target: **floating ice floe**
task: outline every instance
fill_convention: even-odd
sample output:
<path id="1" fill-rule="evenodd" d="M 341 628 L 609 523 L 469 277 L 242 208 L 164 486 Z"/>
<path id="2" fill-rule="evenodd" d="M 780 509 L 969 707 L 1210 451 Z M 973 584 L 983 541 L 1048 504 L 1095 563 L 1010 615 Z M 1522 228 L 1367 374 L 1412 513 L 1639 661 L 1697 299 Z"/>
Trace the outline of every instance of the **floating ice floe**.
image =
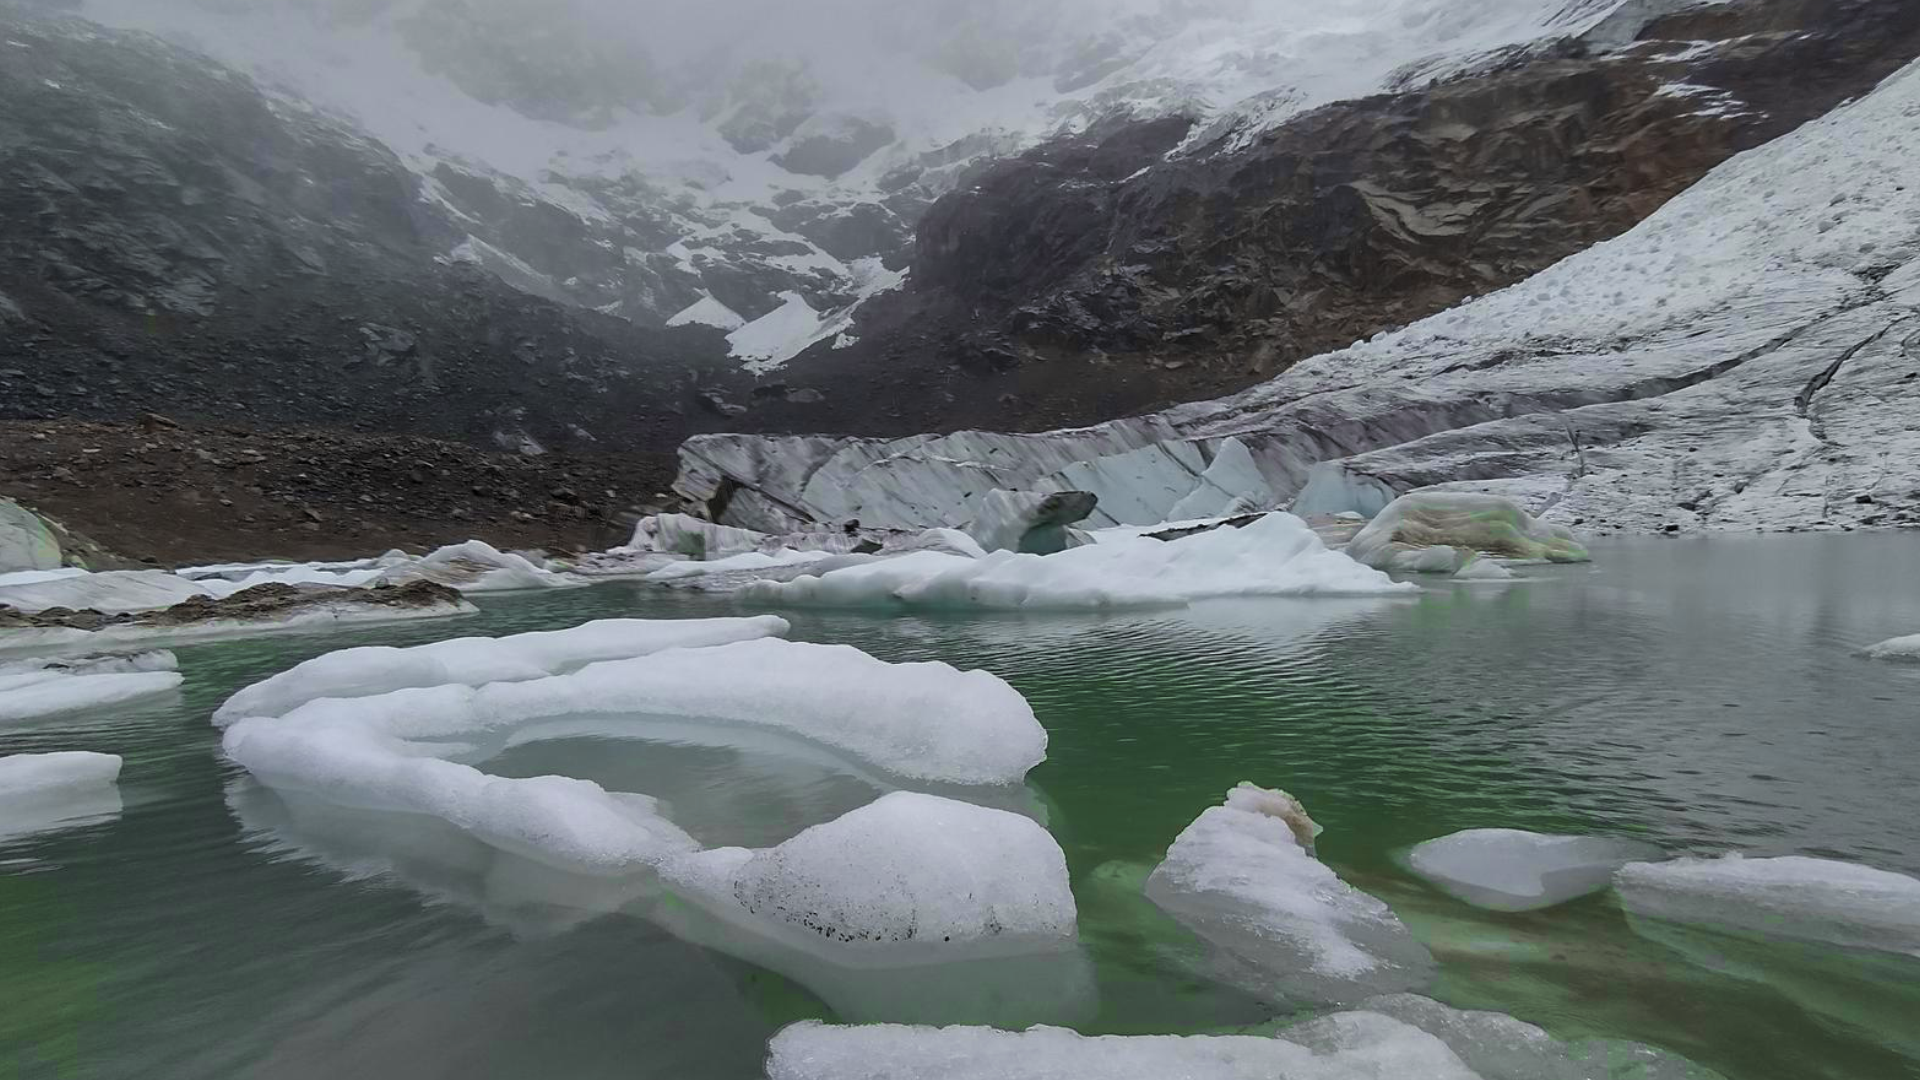
<path id="1" fill-rule="evenodd" d="M 30 720 L 88 709 L 114 706 L 170 692 L 181 684 L 183 677 L 172 671 L 160 670 L 94 673 L 88 668 L 74 674 L 54 666 L 18 672 L 0 675 L 0 722 Z"/>
<path id="2" fill-rule="evenodd" d="M 376 646 L 347 649 L 323 654 L 238 691 L 214 713 L 214 723 L 222 727 L 247 717 L 275 717 L 316 699 L 369 697 L 403 689 L 449 685 L 469 686 L 543 678 L 595 662 L 638 657 L 668 649 L 708 646 L 786 634 L 789 624 L 773 615 L 760 617 L 681 620 L 610 619 L 561 630 L 526 633 L 497 638 L 459 638 L 403 648 Z"/>
<path id="3" fill-rule="evenodd" d="M 1512 500 L 1495 495 L 1453 491 L 1421 491 L 1400 497 L 1386 507 L 1347 545 L 1346 553 L 1370 567 L 1410 572 L 1453 573 L 1480 561 L 1475 554 L 1526 560 L 1560 562 L 1588 561 L 1589 555 L 1566 528 L 1540 522 Z"/>
<path id="4" fill-rule="evenodd" d="M 850 648 L 762 639 L 598 663 L 571 674 L 481 686 L 443 685 L 357 698 L 312 700 L 278 717 L 249 717 L 230 724 L 223 743 L 227 755 L 268 784 L 314 795 L 354 808 L 424 814 L 448 820 L 495 845 L 548 863 L 591 873 L 622 873 L 650 866 L 696 846 L 644 797 L 613 793 L 585 780 L 551 776 L 521 779 L 490 776 L 455 758 L 546 721 L 613 716 L 637 730 L 688 738 L 687 727 L 776 734 L 831 749 L 905 779 L 972 785 L 1016 785 L 1045 755 L 1046 735 L 1021 695 L 995 676 L 934 663 L 890 665 Z"/>
<path id="5" fill-rule="evenodd" d="M 749 551 L 708 561 L 685 560 L 671 563 L 645 574 L 645 581 L 666 582 L 713 575 L 807 565 L 836 557 L 833 553 L 822 551 L 801 551 L 788 548 L 780 548 L 771 552 Z"/>
<path id="6" fill-rule="evenodd" d="M 1257 993 L 1276 994 L 1296 1003 L 1352 1001 L 1370 995 L 1419 987 L 1431 976 L 1433 959 L 1386 904 L 1348 885 L 1310 853 L 1309 845 L 1317 829 L 1290 796 L 1244 783 L 1229 793 L 1224 804 L 1204 811 L 1176 840 L 1146 882 L 1146 896 L 1218 948 L 1224 966 L 1220 977 Z"/>
<path id="7" fill-rule="evenodd" d="M 1043 556 L 999 551 L 977 558 L 927 551 L 840 568 L 786 582 L 759 582 L 742 589 L 743 598 L 777 604 L 844 606 L 903 606 L 1051 610 L 1178 606 L 1200 599 L 1227 596 L 1339 596 L 1385 594 L 1414 590 L 1325 547 L 1300 519 L 1277 512 L 1238 529 L 1224 527 L 1169 542 L 1133 535 Z"/>
<path id="8" fill-rule="evenodd" d="M 0 678 L 45 672 L 73 675 L 91 675 L 148 672 L 178 671 L 178 659 L 172 652 L 161 649 L 127 653 L 113 653 L 6 661 L 0 661 Z"/>
<path id="9" fill-rule="evenodd" d="M 1714 859 L 1690 858 L 1661 863 L 1631 862 L 1616 873 L 1614 883 L 1626 908 L 1636 915 L 1678 923 L 1695 924 L 1733 932 L 1920 956 L 1920 879 L 1845 862 L 1798 856 L 1747 858 L 1736 854 Z"/>
<path id="10" fill-rule="evenodd" d="M 117 816 L 122 808 L 116 785 L 123 761 L 116 755 L 70 751 L 0 757 L 0 841 L 52 830 L 99 822 Z"/>
<path id="11" fill-rule="evenodd" d="M 749 931 L 770 930 L 803 947 L 825 944 L 837 950 L 887 957 L 890 962 L 963 951 L 973 957 L 1025 953 L 1061 945 L 1074 936 L 1076 912 L 1063 851 L 1042 826 L 1021 815 L 921 793 L 895 792 L 765 850 L 730 848 L 706 850 L 672 859 L 662 867 L 662 878 L 681 895 L 696 898 L 702 907 Z"/>
<path id="12" fill-rule="evenodd" d="M 786 1028 L 770 1042 L 767 1080 L 1126 1080 L 1481 1080 L 1440 1039 L 1392 1018 L 1375 1013 L 1351 1012 L 1328 1017 L 1275 1037 L 1248 1035 L 1196 1036 L 1084 1036 L 1068 1029 L 1041 1026 L 1018 1032 L 981 1027 L 832 1026 L 809 1020 Z"/>
<path id="13" fill-rule="evenodd" d="M 1869 658 L 1881 660 L 1912 661 L 1920 661 L 1920 633 L 1891 639 L 1879 643 L 1868 648 L 1865 653 Z"/>
<path id="14" fill-rule="evenodd" d="M 1489 910 L 1519 912 L 1548 907 L 1609 888 L 1614 872 L 1626 863 L 1658 859 L 1661 850 L 1644 842 L 1594 837 L 1551 835 L 1511 829 L 1471 829 L 1417 844 L 1407 855 L 1408 865 L 1415 873 L 1460 900 Z"/>

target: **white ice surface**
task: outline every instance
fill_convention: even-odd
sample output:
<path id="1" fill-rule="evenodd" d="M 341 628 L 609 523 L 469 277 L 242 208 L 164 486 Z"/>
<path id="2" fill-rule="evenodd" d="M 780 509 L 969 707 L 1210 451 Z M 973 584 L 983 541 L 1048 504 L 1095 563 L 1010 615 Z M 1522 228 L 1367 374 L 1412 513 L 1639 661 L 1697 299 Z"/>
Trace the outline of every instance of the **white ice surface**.
<path id="1" fill-rule="evenodd" d="M 169 692 L 181 686 L 182 676 L 170 671 L 98 674 L 69 674 L 55 670 L 0 676 L 0 723 L 34 719 L 88 709 L 114 706 Z"/>
<path id="2" fill-rule="evenodd" d="M 121 811 L 116 785 L 123 761 L 118 756 L 88 752 L 70 751 L 0 756 L 0 842 L 32 834 L 110 819 Z"/>
<path id="3" fill-rule="evenodd" d="M 893 959 L 938 954 L 982 957 L 1057 947 L 1073 939 L 1076 915 L 1063 852 L 1046 830 L 1026 816 L 925 794 L 897 791 L 766 850 L 720 848 L 677 857 L 662 867 L 662 879 L 672 888 L 744 928 L 774 931 L 802 947 L 825 944 L 840 952 L 883 954 Z"/>
<path id="4" fill-rule="evenodd" d="M 1241 529 L 1219 529 L 1168 543 L 1140 536 L 1116 539 L 1042 556 L 997 551 L 979 559 L 937 552 L 920 552 L 804 576 L 788 582 L 758 582 L 741 591 L 743 599 L 774 604 L 841 606 L 893 606 L 1050 610 L 1177 606 L 1205 598 L 1229 596 L 1351 596 L 1416 591 L 1327 548 L 1301 520 L 1285 514 L 1272 514 Z"/>
<path id="5" fill-rule="evenodd" d="M 1643 842 L 1595 837 L 1552 835 L 1509 829 L 1472 829 L 1419 843 L 1407 853 L 1408 866 L 1417 874 L 1457 898 L 1473 905 L 1499 911 L 1528 911 L 1552 906 L 1609 888 L 1614 871 L 1629 862 L 1657 859 L 1660 849 Z"/>
<path id="6" fill-rule="evenodd" d="M 771 552 L 750 551 L 707 561 L 689 561 L 670 564 L 647 574 L 646 581 L 671 581 L 722 573 L 803 565 L 834 557 L 831 551 L 800 551 L 788 548 L 781 548 Z"/>
<path id="7" fill-rule="evenodd" d="M 1690 858 L 1661 863 L 1632 862 L 1618 870 L 1614 882 L 1625 907 L 1636 915 L 1739 932 L 1920 956 L 1920 879 L 1850 863 L 1799 856 L 1748 858 L 1736 854 L 1713 859 Z"/>
<path id="8" fill-rule="evenodd" d="M 60 673 L 79 675 L 178 671 L 178 658 L 172 653 L 161 649 L 137 652 L 96 654 L 70 657 L 0 661 L 0 679 L 9 676 L 46 673 Z"/>
<path id="9" fill-rule="evenodd" d="M 1442 1041 L 1404 1023 L 1376 1013 L 1348 1012 L 1317 1020 L 1312 1028 L 1279 1036 L 1085 1036 L 1063 1028 L 1037 1027 L 1018 1033 L 982 1027 L 832 1026 L 808 1020 L 784 1029 L 771 1041 L 768 1080 L 1177 1080 L 1479 1080 Z"/>
<path id="10" fill-rule="evenodd" d="M 1482 1080 L 1722 1080 L 1716 1074 L 1678 1056 L 1637 1043 L 1608 1039 L 1557 1040 L 1541 1028 L 1499 1012 L 1455 1009 L 1428 998 L 1410 994 L 1395 994 L 1363 1001 L 1358 1007 L 1408 1024 L 1439 1038 Z M 1282 1034 L 1298 1038 L 1301 1027 Z"/>
<path id="11" fill-rule="evenodd" d="M 1232 964 L 1226 976 L 1259 992 L 1274 992 L 1296 1002 L 1341 1002 L 1422 985 L 1431 973 L 1432 959 L 1385 903 L 1348 885 L 1303 846 L 1300 835 L 1314 831 L 1299 824 L 1292 799 L 1248 784 L 1234 790 L 1223 805 L 1207 809 L 1178 836 L 1145 885 L 1148 898 L 1218 947 Z"/>
<path id="12" fill-rule="evenodd" d="M 637 657 L 673 648 L 691 648 L 782 635 L 790 628 L 783 618 L 761 617 L 676 620 L 616 619 L 594 621 L 567 629 L 518 634 L 497 638 L 458 638 L 403 648 L 372 646 L 329 652 L 239 690 L 214 713 L 214 723 L 222 727 L 247 717 L 276 717 L 315 699 L 368 697 L 408 688 L 453 685 L 469 686 L 541 678 L 596 662 Z"/>

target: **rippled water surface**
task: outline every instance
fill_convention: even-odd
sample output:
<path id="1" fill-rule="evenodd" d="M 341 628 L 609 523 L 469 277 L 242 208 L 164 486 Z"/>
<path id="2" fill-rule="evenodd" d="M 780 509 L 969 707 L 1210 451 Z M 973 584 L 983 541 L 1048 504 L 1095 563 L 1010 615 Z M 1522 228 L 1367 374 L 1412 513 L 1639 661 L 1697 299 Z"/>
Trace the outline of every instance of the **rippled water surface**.
<path id="1" fill-rule="evenodd" d="M 1920 537 L 1888 535 L 1600 543 L 1595 566 L 1540 569 L 1515 585 L 1437 586 L 1407 601 L 1217 602 L 1186 611 L 1068 618 L 794 614 L 796 639 L 849 642 L 889 660 L 936 659 L 994 670 L 1026 693 L 1052 737 L 1048 761 L 1033 772 L 1025 809 L 1044 818 L 1067 852 L 1081 911 L 1083 952 L 1029 972 L 956 973 L 933 986 L 850 985 L 693 945 L 701 933 L 622 910 L 600 915 L 523 902 L 523 884 L 446 833 L 287 804 L 220 759 L 208 715 L 233 689 L 334 647 L 557 627 L 608 615 L 690 616 L 730 612 L 729 603 L 622 586 L 492 600 L 468 620 L 181 648 L 184 692 L 143 707 L 0 729 L 0 753 L 87 748 L 126 756 L 118 820 L 0 843 L 0 1077 L 754 1077 L 768 1036 L 795 1018 L 861 1019 L 899 1009 L 968 1011 L 990 996 L 995 1014 L 1107 1032 L 1229 1031 L 1268 1022 L 1275 1008 L 1205 979 L 1196 942 L 1138 898 L 1138 881 L 1183 826 L 1243 778 L 1296 793 L 1326 828 L 1319 852 L 1346 877 L 1390 902 L 1442 961 L 1436 996 L 1456 1006 L 1504 1010 L 1567 1037 L 1599 1034 L 1657 1043 L 1740 1080 L 1920 1078 L 1920 985 L 1911 966 L 1815 948 L 1758 945 L 1630 921 L 1608 895 L 1525 916 L 1481 913 L 1425 888 L 1394 861 L 1410 843 L 1482 825 L 1636 836 L 1682 852 L 1812 853 L 1920 875 L 1920 667 L 1866 662 L 1858 648 L 1920 627 Z M 583 728 L 504 748 L 486 767 L 504 775 L 566 772 L 665 799 L 674 817 L 705 843 L 771 844 L 874 798 L 871 780 L 782 747 L 644 742 Z"/>

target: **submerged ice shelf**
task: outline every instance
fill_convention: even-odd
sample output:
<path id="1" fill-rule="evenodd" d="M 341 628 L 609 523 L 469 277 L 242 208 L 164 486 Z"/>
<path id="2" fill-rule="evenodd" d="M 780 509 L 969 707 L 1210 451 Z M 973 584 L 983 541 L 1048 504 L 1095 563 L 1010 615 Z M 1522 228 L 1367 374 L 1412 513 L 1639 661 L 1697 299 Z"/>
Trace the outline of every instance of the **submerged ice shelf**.
<path id="1" fill-rule="evenodd" d="M 1749 858 L 1736 854 L 1712 859 L 1690 858 L 1661 863 L 1633 862 L 1619 869 L 1614 880 L 1624 906 L 1634 915 L 1769 938 L 1806 941 L 1920 957 L 1920 879 L 1850 863 L 1800 856 Z"/>

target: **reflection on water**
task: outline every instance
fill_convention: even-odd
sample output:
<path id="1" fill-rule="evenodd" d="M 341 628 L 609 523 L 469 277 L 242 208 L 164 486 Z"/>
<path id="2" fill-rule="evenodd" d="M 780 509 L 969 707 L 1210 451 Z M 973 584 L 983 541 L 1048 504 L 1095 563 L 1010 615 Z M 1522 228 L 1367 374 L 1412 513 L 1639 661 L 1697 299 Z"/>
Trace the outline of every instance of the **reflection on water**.
<path id="1" fill-rule="evenodd" d="M 595 616 L 724 614 L 726 601 L 622 587 L 491 600 L 471 619 L 182 648 L 181 698 L 0 732 L 0 753 L 81 748 L 125 755 L 120 819 L 0 842 L 0 1073 L 17 1065 L 85 1077 L 755 1077 L 769 1034 L 797 1017 L 1046 1020 L 1113 1032 L 1235 1030 L 1269 1021 L 1272 1009 L 1206 977 L 1207 950 L 1139 895 L 1139 882 L 1180 828 L 1240 779 L 1292 790 L 1327 828 L 1319 852 L 1351 881 L 1390 902 L 1441 962 L 1434 994 L 1454 1005 L 1511 1012 L 1565 1037 L 1612 1036 L 1663 1045 L 1741 1080 L 1920 1077 L 1920 980 L 1904 960 L 1738 939 L 1629 919 L 1609 894 L 1517 916 L 1476 911 L 1424 885 L 1392 862 L 1396 849 L 1461 828 L 1497 826 L 1636 837 L 1675 851 L 1815 854 L 1920 874 L 1920 667 L 1876 664 L 1855 655 L 1866 644 L 1920 628 L 1920 542 L 1894 535 L 1601 543 L 1595 566 L 1527 569 L 1528 580 L 1501 587 L 1438 586 L 1410 600 L 1213 602 L 1187 611 L 1098 616 L 897 617 L 795 612 L 796 638 L 854 643 L 889 660 L 937 659 L 995 670 L 1027 694 L 1051 738 L 1025 802 L 1066 848 L 1081 913 L 1081 948 L 1055 957 L 889 982 L 744 940 L 640 881 L 580 880 L 503 855 L 440 825 L 296 804 L 259 788 L 219 759 L 209 713 L 234 688 L 334 647 L 566 626 Z M 558 725 L 485 750 L 487 770 L 510 776 L 564 771 L 656 797 L 703 843 L 766 846 L 872 799 L 890 782 L 796 745 Z"/>

